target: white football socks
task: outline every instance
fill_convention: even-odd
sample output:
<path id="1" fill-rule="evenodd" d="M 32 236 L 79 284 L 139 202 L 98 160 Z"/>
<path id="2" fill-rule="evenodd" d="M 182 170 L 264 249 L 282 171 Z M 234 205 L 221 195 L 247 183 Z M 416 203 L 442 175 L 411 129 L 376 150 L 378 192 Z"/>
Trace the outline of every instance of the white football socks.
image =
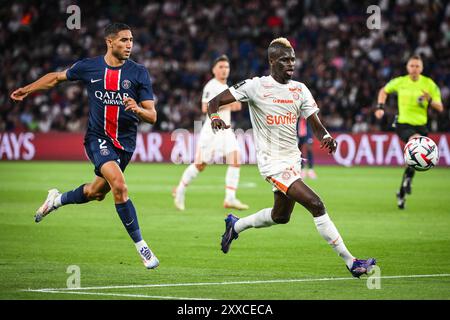
<path id="1" fill-rule="evenodd" d="M 185 170 L 177 187 L 177 192 L 183 192 L 184 194 L 185 189 L 197 176 L 200 171 L 199 171 L 195 165 L 196 164 L 190 164 Z"/>
<path id="2" fill-rule="evenodd" d="M 314 217 L 314 221 L 316 225 L 317 229 L 320 234 L 332 247 L 345 262 L 348 267 L 351 268 L 353 264 L 353 260 L 355 259 L 348 250 L 345 245 L 342 238 L 339 233 L 334 224 L 331 220 L 327 213 L 323 215 L 315 218 Z"/>
<path id="3" fill-rule="evenodd" d="M 234 228 L 237 233 L 239 233 L 251 227 L 258 228 L 268 227 L 272 225 L 277 224 L 272 220 L 271 213 L 273 208 L 265 208 L 256 213 L 246 217 L 240 219 L 235 223 Z"/>
<path id="4" fill-rule="evenodd" d="M 355 259 L 355 258 L 348 250 L 345 245 L 343 240 L 334 224 L 331 220 L 327 213 L 319 217 L 315 217 L 314 220 L 317 229 L 320 235 L 331 245 L 334 250 L 345 262 L 348 267 L 351 268 Z M 234 230 L 238 233 L 250 228 L 261 228 L 270 226 L 276 224 L 272 219 L 271 215 L 272 211 L 272 208 L 265 208 L 256 213 L 238 220 L 234 226 Z"/>
<path id="5" fill-rule="evenodd" d="M 240 167 L 238 167 L 228 166 L 228 168 L 226 174 L 225 182 L 226 186 L 226 194 L 225 198 L 227 201 L 234 200 L 236 197 L 236 191 L 238 186 L 240 174 Z"/>

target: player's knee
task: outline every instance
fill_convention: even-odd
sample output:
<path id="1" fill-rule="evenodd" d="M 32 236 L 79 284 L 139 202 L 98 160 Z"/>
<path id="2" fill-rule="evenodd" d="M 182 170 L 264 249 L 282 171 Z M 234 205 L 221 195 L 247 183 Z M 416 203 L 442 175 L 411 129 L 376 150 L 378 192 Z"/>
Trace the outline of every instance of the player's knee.
<path id="1" fill-rule="evenodd" d="M 114 195 L 119 196 L 126 196 L 128 191 L 127 184 L 126 186 L 125 182 L 118 182 L 120 183 L 115 183 L 112 189 L 114 194 Z"/>
<path id="2" fill-rule="evenodd" d="M 320 198 L 315 198 L 311 200 L 309 204 L 309 208 L 311 212 L 314 216 L 320 216 L 324 214 L 325 214 L 325 207 L 323 203 Z"/>

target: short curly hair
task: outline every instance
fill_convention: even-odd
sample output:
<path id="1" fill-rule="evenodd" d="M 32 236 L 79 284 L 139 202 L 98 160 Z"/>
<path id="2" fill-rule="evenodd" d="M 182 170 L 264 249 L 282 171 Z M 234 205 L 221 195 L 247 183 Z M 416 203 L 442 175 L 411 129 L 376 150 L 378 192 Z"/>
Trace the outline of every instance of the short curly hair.
<path id="1" fill-rule="evenodd" d="M 294 49 L 289 41 L 289 40 L 283 37 L 279 37 L 271 41 L 268 48 L 268 55 L 269 59 L 277 57 L 283 49 Z"/>
<path id="2" fill-rule="evenodd" d="M 272 46 L 279 46 L 287 48 L 292 48 L 292 46 L 288 39 L 283 37 L 279 37 L 271 41 L 269 48 Z"/>

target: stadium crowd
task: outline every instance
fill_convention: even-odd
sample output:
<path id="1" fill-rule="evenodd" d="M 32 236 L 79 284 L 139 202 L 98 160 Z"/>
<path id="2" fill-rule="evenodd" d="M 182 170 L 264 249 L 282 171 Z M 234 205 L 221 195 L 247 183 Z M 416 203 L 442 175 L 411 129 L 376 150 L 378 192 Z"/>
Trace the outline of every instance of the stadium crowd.
<path id="1" fill-rule="evenodd" d="M 369 1 L 291 0 L 286 1 L 274 0 L 185 1 L 175 0 L 142 2 L 137 0 L 115 1 L 107 5 L 99 0 L 59 1 L 24 1 L 2 6 L 0 10 L 0 131 L 29 130 L 45 132 L 52 130 L 85 131 L 88 109 L 87 96 L 81 83 L 68 82 L 51 91 L 36 93 L 18 105 L 9 99 L 9 94 L 15 89 L 33 81 L 46 73 L 66 68 L 79 59 L 103 54 L 105 50 L 103 35 L 104 26 L 113 21 L 131 25 L 135 41 L 131 59 L 145 65 L 150 72 L 157 101 L 158 121 L 154 128 L 149 125 L 141 125 L 141 131 L 155 130 L 168 131 L 178 128 L 193 128 L 195 120 L 202 119 L 200 104 L 202 87 L 211 76 L 209 71 L 212 60 L 223 53 L 227 54 L 231 61 L 230 85 L 243 79 L 268 73 L 266 49 L 272 39 L 279 36 L 287 36 L 296 50 L 297 67 L 294 79 L 304 82 L 311 90 L 321 109 L 320 117 L 330 130 L 361 132 L 380 130 L 392 130 L 391 125 L 396 113 L 396 99 L 392 97 L 388 100 L 387 115 L 380 123 L 373 116 L 378 91 L 390 78 L 406 73 L 405 66 L 407 58 L 413 54 L 422 54 L 425 66 L 424 74 L 431 77 L 440 86 L 444 107 L 450 103 L 450 6 L 447 1 L 423 0 L 379 0 L 381 11 L 381 29 L 369 29 L 367 25 Z M 450 131 L 450 115 L 447 107 L 444 116 L 431 111 L 429 126 L 432 131 Z M 68 5 L 77 4 L 81 9 L 81 30 L 69 30 L 66 25 Z M 245 107 L 242 112 L 233 114 L 234 127 L 250 128 L 249 113 Z"/>

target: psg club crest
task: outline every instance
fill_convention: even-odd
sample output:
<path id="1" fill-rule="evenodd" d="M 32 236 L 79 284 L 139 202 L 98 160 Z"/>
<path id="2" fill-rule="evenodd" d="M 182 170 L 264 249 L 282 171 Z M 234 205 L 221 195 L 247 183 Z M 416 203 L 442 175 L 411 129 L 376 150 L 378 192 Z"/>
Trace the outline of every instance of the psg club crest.
<path id="1" fill-rule="evenodd" d="M 111 152 L 107 149 L 100 149 L 100 154 L 103 156 L 108 156 L 110 153 Z"/>
<path id="2" fill-rule="evenodd" d="M 131 82 L 128 80 L 123 80 L 122 83 L 122 88 L 125 89 L 129 89 L 131 86 Z"/>
<path id="3" fill-rule="evenodd" d="M 299 100 L 300 97 L 298 93 L 297 92 L 293 92 L 292 95 L 294 100 Z"/>

